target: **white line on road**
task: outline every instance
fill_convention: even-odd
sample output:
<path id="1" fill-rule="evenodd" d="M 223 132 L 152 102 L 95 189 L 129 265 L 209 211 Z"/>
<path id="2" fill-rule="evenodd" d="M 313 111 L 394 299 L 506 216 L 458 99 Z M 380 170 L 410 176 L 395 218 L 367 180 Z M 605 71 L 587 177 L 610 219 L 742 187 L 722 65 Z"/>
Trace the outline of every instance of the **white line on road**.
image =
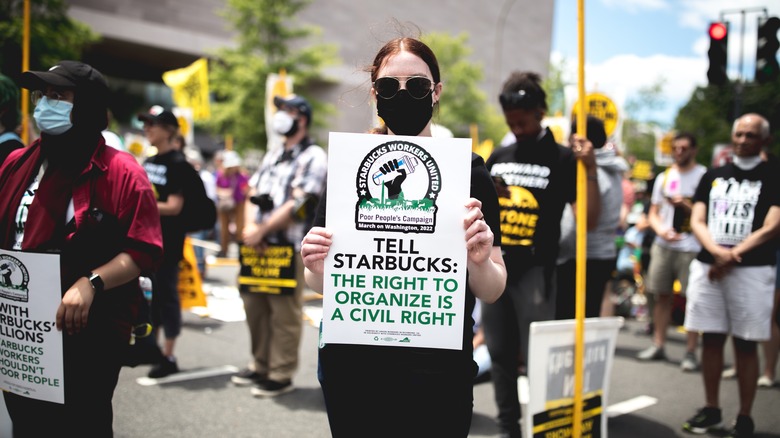
<path id="1" fill-rule="evenodd" d="M 176 373 L 162 378 L 157 378 L 141 377 L 136 379 L 137 383 L 142 386 L 152 386 L 161 384 L 170 383 L 193 380 L 217 376 L 225 374 L 232 374 L 238 372 L 238 368 L 230 365 L 223 366 Z"/>
<path id="2" fill-rule="evenodd" d="M 658 399 L 648 396 L 643 395 L 611 405 L 607 409 L 607 414 L 610 419 L 618 416 L 636 411 L 653 405 L 657 403 Z"/>

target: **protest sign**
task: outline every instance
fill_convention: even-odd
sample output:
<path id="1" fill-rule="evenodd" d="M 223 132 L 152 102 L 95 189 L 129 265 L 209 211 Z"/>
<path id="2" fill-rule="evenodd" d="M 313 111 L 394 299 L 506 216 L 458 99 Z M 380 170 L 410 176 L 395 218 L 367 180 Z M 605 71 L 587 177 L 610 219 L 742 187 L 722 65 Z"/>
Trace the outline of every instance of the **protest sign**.
<path id="1" fill-rule="evenodd" d="M 530 327 L 528 377 L 529 383 L 529 402 L 523 413 L 524 436 L 538 438 L 572 436 L 574 384 L 574 372 L 575 320 L 533 322 Z M 618 331 L 623 324 L 623 318 L 618 317 L 590 318 L 585 320 L 583 368 L 583 379 L 582 438 L 603 438 L 607 437 L 606 422 L 606 409 L 608 397 L 608 389 Z"/>
<path id="2" fill-rule="evenodd" d="M 64 404 L 64 380 L 62 334 L 56 328 L 55 318 L 61 299 L 59 255 L 0 250 L 0 389 L 30 398 Z"/>
<path id="3" fill-rule="evenodd" d="M 463 222 L 470 188 L 471 140 L 465 139 L 330 133 L 326 224 L 333 233 L 333 243 L 325 263 L 322 342 L 330 343 L 462 349 L 467 258 Z"/>

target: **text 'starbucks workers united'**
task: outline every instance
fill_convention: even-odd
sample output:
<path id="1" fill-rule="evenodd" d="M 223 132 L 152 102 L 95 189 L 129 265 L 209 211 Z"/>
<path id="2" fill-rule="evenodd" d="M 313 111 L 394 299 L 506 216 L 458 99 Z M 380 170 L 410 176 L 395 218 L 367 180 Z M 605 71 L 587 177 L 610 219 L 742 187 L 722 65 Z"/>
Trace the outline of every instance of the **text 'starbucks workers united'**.
<path id="1" fill-rule="evenodd" d="M 470 139 L 447 139 L 359 134 L 330 133 L 326 225 L 333 233 L 333 243 L 325 262 L 323 304 L 323 343 L 336 343 L 458 349 L 462 347 L 465 297 L 466 251 L 463 224 L 465 204 L 469 197 L 471 143 Z"/>
<path id="2" fill-rule="evenodd" d="M 436 161 L 425 149 L 414 143 L 403 141 L 391 141 L 377 146 L 366 155 L 360 166 L 356 181 L 358 199 L 355 220 L 358 229 L 382 231 L 396 231 L 420 233 L 434 233 L 436 224 L 436 202 L 441 186 L 441 175 Z"/>

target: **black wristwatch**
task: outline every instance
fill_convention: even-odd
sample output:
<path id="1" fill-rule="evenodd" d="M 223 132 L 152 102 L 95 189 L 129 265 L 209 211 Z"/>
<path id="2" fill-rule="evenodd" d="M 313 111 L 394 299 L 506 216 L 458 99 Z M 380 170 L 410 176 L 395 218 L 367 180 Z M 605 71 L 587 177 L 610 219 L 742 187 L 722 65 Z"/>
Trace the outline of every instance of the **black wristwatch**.
<path id="1" fill-rule="evenodd" d="M 89 276 L 87 277 L 93 288 L 96 294 L 104 292 L 104 283 L 102 279 L 98 273 L 91 272 Z"/>

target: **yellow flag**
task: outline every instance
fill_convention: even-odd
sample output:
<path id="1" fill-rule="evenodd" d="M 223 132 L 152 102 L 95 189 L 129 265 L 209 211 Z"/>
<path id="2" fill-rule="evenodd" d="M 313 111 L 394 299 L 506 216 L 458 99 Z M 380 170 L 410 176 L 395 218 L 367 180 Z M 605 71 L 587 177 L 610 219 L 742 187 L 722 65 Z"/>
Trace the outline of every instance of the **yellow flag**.
<path id="1" fill-rule="evenodd" d="M 210 115 L 208 77 L 208 59 L 202 58 L 184 68 L 173 70 L 163 73 L 162 77 L 165 84 L 171 88 L 173 92 L 173 99 L 177 106 L 192 109 L 194 120 L 203 120 L 208 119 Z"/>

